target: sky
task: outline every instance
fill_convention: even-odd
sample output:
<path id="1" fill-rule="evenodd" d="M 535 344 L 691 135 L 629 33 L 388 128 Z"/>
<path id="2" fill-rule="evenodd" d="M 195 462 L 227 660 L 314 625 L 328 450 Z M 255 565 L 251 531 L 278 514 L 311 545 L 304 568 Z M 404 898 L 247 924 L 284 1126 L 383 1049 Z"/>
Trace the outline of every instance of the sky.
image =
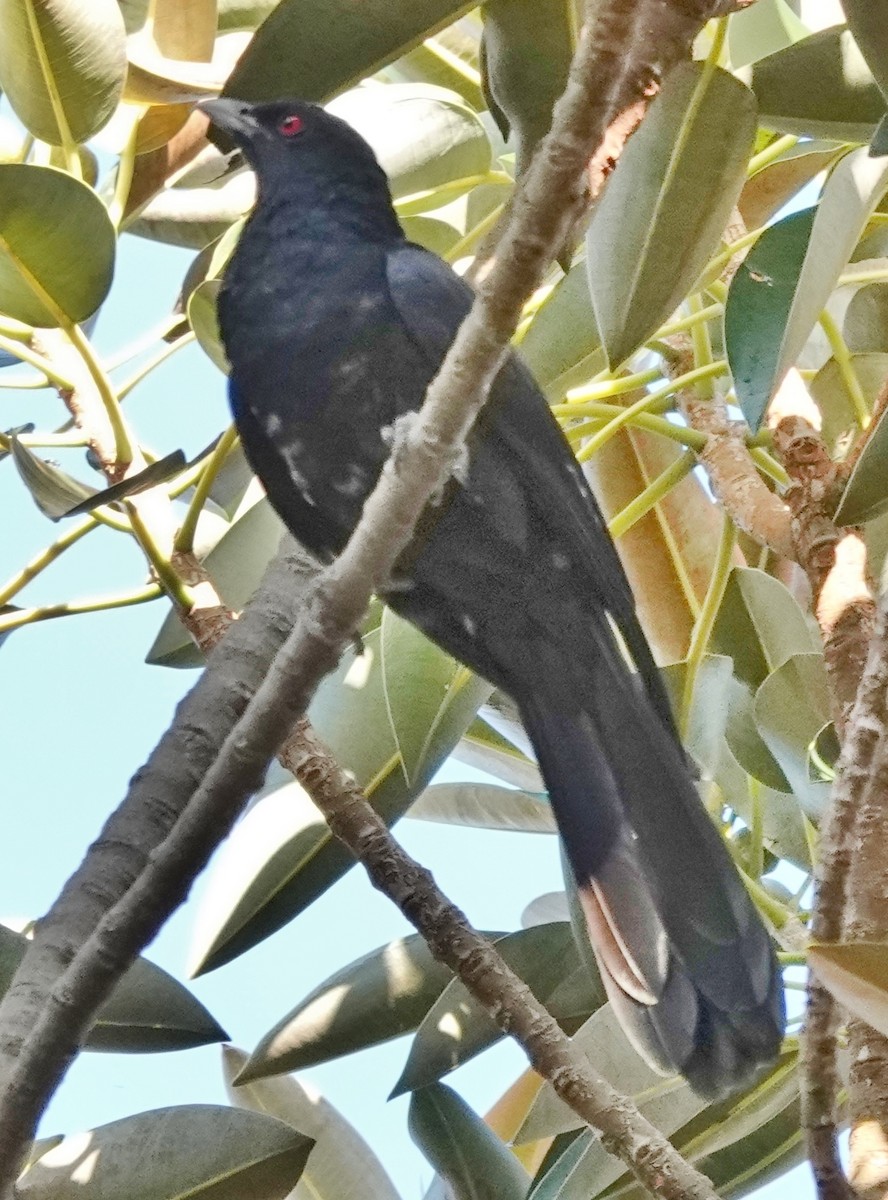
<path id="1" fill-rule="evenodd" d="M 4 855 L 0 883 L 0 915 L 35 918 L 46 909 L 169 722 L 175 705 L 197 674 L 144 665 L 143 659 L 168 608 L 162 601 L 150 605 L 41 623 L 15 632 L 0 649 L 3 684 L 0 747 L 5 796 Z M 189 985 L 238 1045 L 249 1050 L 266 1030 L 330 973 L 369 950 L 409 931 L 404 919 L 355 869 L 297 920 L 238 960 Z M 479 928 L 517 929 L 524 906 L 537 895 L 562 888 L 555 838 L 457 829 L 407 820 L 397 828 L 402 841 Z M 49 1107 L 41 1132 L 73 1132 L 151 1108 L 193 1102 L 225 1103 L 218 1046 L 193 1051 L 141 1056 L 83 1054 Z M 385 1102 L 407 1056 L 407 1038 L 304 1073 L 306 1078 L 350 1119 L 379 1155 L 405 1200 L 421 1197 L 433 1174 L 406 1131 L 407 1098 Z M 228 421 L 224 380 L 195 344 L 176 354 L 133 393 L 126 411 L 142 440 L 160 454 L 181 447 L 189 457 L 203 447 Z M 101 353 L 111 355 L 167 315 L 191 257 L 191 253 L 124 236 L 113 290 L 94 337 Z M 23 593 L 29 604 L 139 587 L 146 577 L 139 551 L 126 539 L 102 529 L 84 539 Z M 0 554 L 1 581 L 60 532 L 35 509 L 8 460 L 0 468 L 0 510 L 4 515 Z M 525 1066 L 521 1051 L 505 1041 L 447 1078 L 479 1112 L 485 1111 Z M 149 950 L 147 956 L 183 980 L 192 928 L 203 889 L 202 882 Z M 53 392 L 0 392 L 0 429 L 31 420 L 44 430 L 59 424 L 65 415 Z M 806 1200 L 814 1192 L 805 1166 L 758 1193 L 761 1197 Z M 81 450 L 58 459 L 75 475 L 91 480 Z M 462 764 L 448 764 L 445 778 L 479 778 Z"/>

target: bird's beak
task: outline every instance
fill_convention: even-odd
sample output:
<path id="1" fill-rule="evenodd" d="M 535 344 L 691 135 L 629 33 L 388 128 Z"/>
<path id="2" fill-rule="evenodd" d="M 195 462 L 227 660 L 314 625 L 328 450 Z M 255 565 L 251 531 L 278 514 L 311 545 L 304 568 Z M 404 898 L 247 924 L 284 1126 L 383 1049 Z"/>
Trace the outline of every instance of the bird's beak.
<path id="1" fill-rule="evenodd" d="M 255 123 L 251 114 L 251 106 L 242 101 L 229 98 L 216 98 L 203 101 L 198 105 L 199 109 L 207 114 L 214 125 L 231 135 L 238 141 L 238 135 L 247 135 L 253 131 Z"/>

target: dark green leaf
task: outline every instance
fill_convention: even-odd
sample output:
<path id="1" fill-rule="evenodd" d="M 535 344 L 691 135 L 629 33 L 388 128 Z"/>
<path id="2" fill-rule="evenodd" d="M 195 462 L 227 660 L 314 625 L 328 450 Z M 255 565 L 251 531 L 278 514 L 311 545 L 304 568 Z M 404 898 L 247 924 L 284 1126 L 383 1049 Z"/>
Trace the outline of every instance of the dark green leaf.
<path id="1" fill-rule="evenodd" d="M 413 1139 L 439 1174 L 446 1180 L 452 1200 L 525 1200 L 529 1179 L 519 1161 L 483 1121 L 452 1089 L 442 1084 L 435 1084 L 412 1094 L 409 1113 L 409 1129 Z"/>
<path id="2" fill-rule="evenodd" d="M 793 655 L 817 650 L 819 644 L 801 608 L 786 586 L 776 579 L 757 569 L 735 567 L 731 572 L 713 630 L 711 643 L 714 650 L 733 659 L 735 676 L 752 687 L 757 687 L 773 670 Z"/>
<path id="3" fill-rule="evenodd" d="M 756 124 L 754 97 L 736 78 L 716 68 L 698 105 L 695 100 L 705 77 L 702 64 L 685 63 L 671 70 L 639 131 L 630 139 L 594 215 L 587 237 L 587 264 L 596 319 L 610 365 L 619 365 L 667 320 L 699 276 L 717 246 L 744 182 Z"/>
<path id="4" fill-rule="evenodd" d="M 363 0 L 359 11 L 349 0 L 282 0 L 266 17 L 226 84 L 223 95 L 256 101 L 274 99 L 297 95 L 306 100 L 323 101 L 353 85 L 418 44 L 475 6 L 458 0 L 415 0 L 407 6 L 393 6 L 386 0 Z"/>
<path id="5" fill-rule="evenodd" d="M 237 1081 L 246 1081 L 288 1071 L 302 1070 L 333 1058 L 375 1045 L 414 1030 L 453 976 L 449 969 L 435 960 L 421 936 L 411 935 L 375 950 L 331 975 L 260 1039 Z"/>
<path id="6" fill-rule="evenodd" d="M 64 512 L 61 516 L 68 517 L 92 511 L 100 505 L 115 503 L 128 496 L 137 494 L 171 479 L 186 466 L 185 454 L 180 450 L 175 450 L 119 483 L 97 492 Z"/>
<path id="7" fill-rule="evenodd" d="M 274 1118 L 238 1109 L 212 1105 L 183 1105 L 137 1114 L 91 1130 L 88 1134 L 73 1134 L 42 1156 L 18 1183 L 18 1194 L 31 1200 L 67 1200 L 75 1194 L 83 1200 L 106 1200 L 110 1197 L 136 1197 L 143 1200 L 232 1200 L 240 1195 L 255 1200 L 283 1200 L 297 1184 L 314 1142 Z"/>
<path id="8" fill-rule="evenodd" d="M 538 143 L 550 128 L 553 106 L 565 89 L 576 38 L 576 14 L 573 0 L 489 0 L 484 6 L 483 65 L 485 88 L 498 110 L 507 119 L 515 141 L 518 174 L 524 173 Z"/>
<path id="9" fill-rule="evenodd" d="M 862 523 L 888 512 L 888 476 L 885 471 L 888 466 L 888 409 L 883 409 L 874 428 L 870 432 L 865 446 L 855 464 L 838 506 L 834 519 L 838 525 L 850 525 Z"/>
<path id="10" fill-rule="evenodd" d="M 868 141 L 884 113 L 885 102 L 851 33 L 843 26 L 834 26 L 811 35 L 741 70 L 738 74 L 756 93 L 761 123 L 768 128 L 801 136 L 829 138 L 836 141 Z"/>
<path id="11" fill-rule="evenodd" d="M 888 97 L 888 4 L 883 0 L 842 0 L 842 7 L 855 41 L 883 95 Z"/>
<path id="12" fill-rule="evenodd" d="M 888 352 L 888 283 L 878 283 L 870 286 L 860 288 L 852 298 L 845 315 L 843 331 L 849 349 L 853 352 Z"/>
<path id="13" fill-rule="evenodd" d="M 186 1049 L 225 1040 L 227 1035 L 204 1007 L 185 987 L 148 960 L 140 958 L 126 972 L 100 1010 L 84 1044 L 89 1050 L 125 1053 L 150 1053 Z M 0 996 L 6 991 L 27 947 L 27 937 L 0 925 Z"/>

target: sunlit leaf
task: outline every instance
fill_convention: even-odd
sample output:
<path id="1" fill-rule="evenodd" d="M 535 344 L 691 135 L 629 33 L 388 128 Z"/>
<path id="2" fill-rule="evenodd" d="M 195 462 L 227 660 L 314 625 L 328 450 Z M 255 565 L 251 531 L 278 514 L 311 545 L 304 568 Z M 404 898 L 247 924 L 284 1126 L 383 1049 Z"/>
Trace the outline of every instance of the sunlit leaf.
<path id="1" fill-rule="evenodd" d="M 55 326 L 84 321 L 100 306 L 110 288 L 115 260 L 115 233 L 105 207 L 92 190 L 75 179 L 51 168 L 22 163 L 0 164 L 0 310 L 18 320 L 34 326 Z M 71 248 L 78 245 L 89 246 L 89 254 L 73 254 Z"/>
<path id="2" fill-rule="evenodd" d="M 85 142 L 106 124 L 118 104 L 126 72 L 125 28 L 116 0 L 0 0 L 0 27 L 4 32 L 0 45 L 0 86 L 23 124 L 38 139 L 56 145 Z M 0 212 L 6 208 L 5 196 L 0 202 Z"/>
<path id="3" fill-rule="evenodd" d="M 336 1108 L 306 1082 L 292 1078 L 256 1081 L 235 1087 L 233 1081 L 247 1060 L 247 1055 L 234 1047 L 223 1047 L 223 1068 L 228 1097 L 235 1106 L 276 1118 L 315 1141 L 299 1182 L 289 1200 L 394 1200 L 401 1200 L 383 1166 L 368 1144 Z"/>
<path id="4" fill-rule="evenodd" d="M 888 1037 L 888 943 L 850 941 L 843 943 L 817 943 L 808 948 L 808 965 L 840 1002 L 856 1016 L 884 1035 Z"/>
<path id="5" fill-rule="evenodd" d="M 111 1196 L 138 1196 L 142 1200 L 226 1199 L 236 1192 L 256 1200 L 283 1200 L 297 1183 L 314 1142 L 276 1119 L 244 1110 L 211 1105 L 186 1105 L 137 1114 L 83 1133 L 69 1135 L 40 1158 L 18 1183 L 18 1194 L 31 1200 L 66 1200 L 75 1194 L 83 1200 L 106 1200 Z"/>

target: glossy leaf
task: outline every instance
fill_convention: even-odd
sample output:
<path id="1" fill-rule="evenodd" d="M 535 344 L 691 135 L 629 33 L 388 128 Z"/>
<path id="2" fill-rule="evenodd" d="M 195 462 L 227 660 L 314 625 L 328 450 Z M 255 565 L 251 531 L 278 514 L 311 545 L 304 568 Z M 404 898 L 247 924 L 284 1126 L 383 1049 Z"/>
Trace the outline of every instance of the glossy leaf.
<path id="1" fill-rule="evenodd" d="M 822 418 L 821 434 L 830 452 L 841 459 L 847 452 L 853 439 L 859 432 L 859 427 L 843 374 L 834 358 L 830 358 L 808 384 L 808 390 L 819 410 Z M 851 356 L 850 365 L 871 411 L 877 397 L 888 375 L 888 352 L 880 353 L 858 353 Z M 848 319 L 846 314 L 845 337 L 851 341 Z M 854 327 L 858 334 L 862 334 L 862 325 L 856 320 Z M 872 324 L 873 340 L 878 336 L 876 327 Z M 866 292 L 875 290 L 867 287 Z M 885 344 L 888 351 L 888 339 Z"/>
<path id="2" fill-rule="evenodd" d="M 445 1085 L 435 1084 L 412 1094 L 408 1119 L 410 1134 L 431 1164 L 447 1183 L 449 1196 L 455 1200 L 524 1200 L 530 1179 L 516 1157 L 457 1093 Z"/>
<path id="3" fill-rule="evenodd" d="M 762 737 L 780 766 L 802 808 L 813 820 L 819 820 L 825 808 L 829 793 L 828 785 L 811 779 L 809 768 L 810 747 L 825 723 L 830 720 L 828 687 L 822 653 L 795 654 L 788 659 L 763 682 L 756 695 L 754 707 L 755 720 Z"/>
<path id="4" fill-rule="evenodd" d="M 188 321 L 201 347 L 217 368 L 226 375 L 229 371 L 229 365 L 221 339 L 216 308 L 218 293 L 221 285 L 219 279 L 206 279 L 193 290 L 188 300 L 187 307 Z"/>
<path id="5" fill-rule="evenodd" d="M 520 353 L 543 388 L 551 387 L 557 381 L 562 390 L 570 384 L 564 382 L 564 377 L 574 367 L 598 352 L 601 357 L 600 367 L 604 365 L 601 343 L 591 299 L 585 260 L 575 263 L 564 278 L 557 283 L 535 314 L 520 342 Z"/>
<path id="6" fill-rule="evenodd" d="M 496 949 L 509 967 L 527 983 L 536 997 L 560 1020 L 587 1016 L 601 1006 L 605 997 L 585 971 L 577 953 L 569 922 L 559 922 L 551 925 L 538 925 L 509 934 L 496 942 Z M 424 1017 L 411 1044 L 408 1060 L 392 1094 L 397 1095 L 428 1086 L 504 1037 L 504 1033 L 459 979 L 452 979 Z"/>
<path id="7" fill-rule="evenodd" d="M 484 21 L 482 68 L 485 90 L 508 121 L 515 146 L 518 174 L 525 172 L 537 145 L 550 128 L 553 106 L 565 89 L 576 38 L 576 17 L 573 0 L 488 0 L 483 9 Z"/>
<path id="8" fill-rule="evenodd" d="M 82 483 L 42 458 L 21 443 L 17 437 L 11 437 L 10 442 L 10 452 L 21 479 L 30 493 L 35 503 L 43 514 L 53 520 L 59 519 L 75 506 L 97 494 L 99 490 Z"/>
<path id="9" fill-rule="evenodd" d="M 731 14 L 728 27 L 728 49 L 732 68 L 737 69 L 778 51 L 807 36 L 808 30 L 785 0 L 757 0 L 757 3 L 744 10 Z"/>
<path id="10" fill-rule="evenodd" d="M 842 0 L 842 7 L 855 41 L 884 97 L 888 97 L 888 6 L 884 0 Z"/>
<path id="11" fill-rule="evenodd" d="M 393 7 L 387 0 L 364 0 L 358 14 L 349 0 L 281 0 L 265 19 L 226 84 L 223 95 L 256 101 L 297 95 L 306 100 L 323 101 L 365 78 L 471 9 L 474 4 L 449 0 L 415 0 L 410 5 Z"/>
<path id="12" fill-rule="evenodd" d="M 762 234 L 739 267 L 730 285 L 724 315 L 725 348 L 735 385 L 738 402 L 751 429 L 757 430 L 773 395 L 791 361 L 783 346 L 783 338 L 789 324 L 799 287 L 799 281 L 812 235 L 816 209 L 810 208 L 787 216 L 770 227 Z"/>
<path id="13" fill-rule="evenodd" d="M 116 0 L 0 0 L 0 27 L 4 31 L 0 47 L 0 86 L 21 121 L 34 136 L 53 145 L 85 142 L 106 124 L 118 105 L 126 72 L 125 27 Z M 0 200 L 0 212 L 7 205 Z"/>
<path id="14" fill-rule="evenodd" d="M 488 784 L 470 783 L 434 784 L 426 789 L 411 807 L 408 814 L 410 818 L 475 828 L 541 833 L 555 833 L 556 827 L 553 812 L 545 794 Z"/>
<path id="15" fill-rule="evenodd" d="M 750 427 L 757 429 L 768 403 L 788 370 L 796 361 L 888 184 L 888 159 L 873 159 L 863 147 L 843 157 L 829 177 L 816 210 L 793 215 L 764 233 L 741 266 L 731 284 L 725 314 L 726 346 L 739 402 Z"/>
<path id="16" fill-rule="evenodd" d="M 485 174 L 490 169 L 492 154 L 488 136 L 478 117 L 455 92 L 426 84 L 391 84 L 384 87 L 361 87 L 345 93 L 330 104 L 330 111 L 346 120 L 370 143 L 389 178 L 394 199 L 432 189 L 454 180 Z"/>
<path id="17" fill-rule="evenodd" d="M 135 218 L 127 222 L 127 232 L 173 245 L 199 250 L 223 236 L 233 224 L 252 208 L 255 196 L 255 180 L 251 172 L 239 171 L 201 186 L 179 186 L 162 189 Z"/>
<path id="18" fill-rule="evenodd" d="M 774 162 L 755 172 L 744 186 L 738 201 L 738 209 L 748 229 L 756 229 L 772 220 L 778 211 L 845 152 L 842 146 L 826 141 L 802 141 Z"/>
<path id="19" fill-rule="evenodd" d="M 449 969 L 435 960 L 421 936 L 415 934 L 382 946 L 331 975 L 260 1039 L 243 1071 L 245 1081 L 287 1071 L 302 1070 L 333 1058 L 375 1045 L 414 1030 L 453 976 Z"/>
<path id="20" fill-rule="evenodd" d="M 888 1037 L 888 943 L 850 941 L 843 943 L 819 943 L 809 947 L 808 958 L 809 966 L 843 1006 L 882 1034 Z"/>
<path id="21" fill-rule="evenodd" d="M 83 321 L 99 307 L 111 286 L 115 254 L 115 233 L 104 205 L 89 187 L 52 168 L 19 163 L 0 164 L 0 310 L 13 318 L 35 326 L 54 326 Z M 72 245 L 89 245 L 90 254 L 71 254 Z"/>
<path id="22" fill-rule="evenodd" d="M 353 865 L 353 859 L 332 835 L 307 795 L 296 785 L 264 796 L 234 830 L 217 859 L 201 908 L 193 955 L 199 971 L 211 969 L 241 953 L 292 919 Z M 393 734 L 383 686 L 380 615 L 378 607 L 362 633 L 366 653 L 357 658 L 353 649 L 344 654 L 337 671 L 323 682 L 307 712 L 315 728 L 340 763 L 352 772 L 383 820 L 390 824 L 401 818 L 458 741 L 492 687 L 436 649 L 452 681 L 443 698 L 439 691 L 431 738 L 420 723 L 401 725 L 398 743 Z M 387 655 L 385 676 L 413 695 L 418 712 L 429 693 L 427 656 L 415 661 L 412 640 Z M 415 767 L 409 783 L 404 772 L 399 744 Z"/>
<path id="23" fill-rule="evenodd" d="M 699 276 L 719 241 L 742 188 L 755 131 L 755 102 L 750 92 L 729 73 L 716 69 L 701 96 L 697 90 L 704 78 L 702 64 L 684 63 L 670 71 L 638 132 L 630 139 L 594 215 L 587 237 L 587 265 L 596 319 L 610 365 L 620 364 L 667 320 Z"/>
<path id="24" fill-rule="evenodd" d="M 233 1046 L 223 1047 L 223 1071 L 229 1100 L 238 1107 L 276 1118 L 313 1140 L 314 1144 L 299 1182 L 289 1200 L 382 1200 L 400 1200 L 399 1195 L 381 1163 L 368 1144 L 338 1110 L 309 1084 L 294 1078 L 256 1081 L 235 1087 L 233 1081 L 247 1060 L 247 1055 Z"/>
<path id="25" fill-rule="evenodd" d="M 515 787 L 538 793 L 545 788 L 537 765 L 480 717 L 472 723 L 464 736 L 454 748 L 454 757 L 465 764 L 484 771 Z"/>
<path id="26" fill-rule="evenodd" d="M 883 409 L 869 435 L 863 450 L 855 463 L 834 518 L 838 525 L 852 525 L 871 520 L 888 512 L 888 474 L 888 421 L 886 417 L 887 409 Z"/>
<path id="27" fill-rule="evenodd" d="M 834 26 L 809 36 L 740 70 L 738 74 L 753 90 L 758 101 L 760 122 L 768 128 L 807 137 L 822 137 L 837 141 L 868 141 L 884 112 L 884 100 L 850 31 L 842 26 Z"/>
<path id="28" fill-rule="evenodd" d="M 149 1053 L 186 1049 L 225 1040 L 227 1035 L 198 1000 L 181 984 L 156 965 L 139 957 L 121 978 L 108 999 L 102 1006 L 84 1042 L 85 1049 L 123 1053 Z M 28 940 L 25 935 L 0 925 L 0 996 L 6 991 L 27 947 Z"/>
<path id="29" fill-rule="evenodd" d="M 18 1194 L 31 1200 L 67 1200 L 75 1194 L 83 1200 L 106 1200 L 110 1196 L 137 1196 L 142 1200 L 230 1200 L 233 1195 L 250 1196 L 250 1200 L 284 1200 L 299 1180 L 313 1143 L 278 1120 L 255 1113 L 214 1105 L 186 1105 L 137 1114 L 83 1133 L 69 1135 L 40 1158 L 18 1183 Z"/>
<path id="30" fill-rule="evenodd" d="M 276 552 L 283 532 L 283 526 L 265 498 L 254 503 L 223 535 L 203 561 L 223 602 L 237 611 L 241 610 L 255 590 L 269 562 Z M 148 664 L 182 668 L 202 666 L 203 657 L 175 614 L 171 609 L 146 657 Z"/>
<path id="31" fill-rule="evenodd" d="M 731 572 L 713 630 L 711 646 L 717 653 L 732 657 L 737 678 L 755 687 L 791 656 L 818 650 L 819 644 L 801 608 L 784 584 L 759 569 L 735 567 Z"/>

